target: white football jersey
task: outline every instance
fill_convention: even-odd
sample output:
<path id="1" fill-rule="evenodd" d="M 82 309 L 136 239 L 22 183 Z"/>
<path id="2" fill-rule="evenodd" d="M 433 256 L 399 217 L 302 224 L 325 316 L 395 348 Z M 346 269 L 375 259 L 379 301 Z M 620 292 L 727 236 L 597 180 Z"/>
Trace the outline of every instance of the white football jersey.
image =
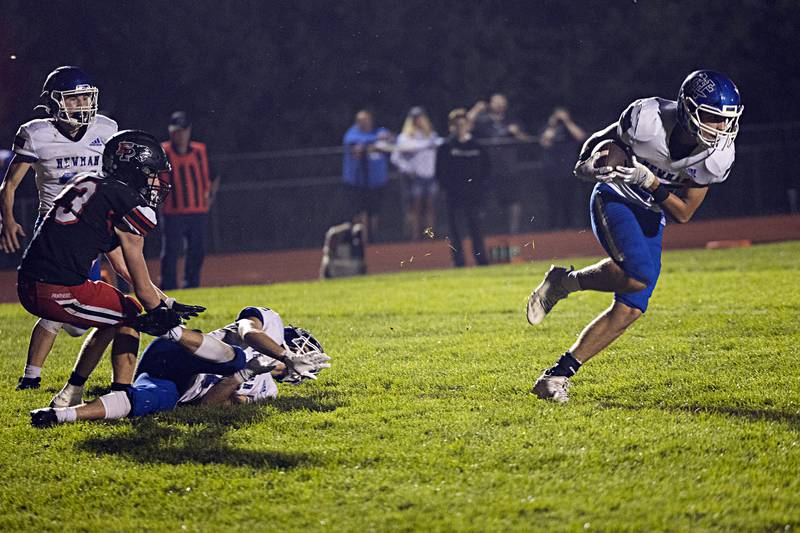
<path id="1" fill-rule="evenodd" d="M 262 324 L 262 330 L 274 341 L 280 345 L 284 345 L 284 325 L 280 315 L 266 307 L 248 307 L 241 311 L 237 319 L 249 316 L 258 317 Z M 277 386 L 269 372 L 258 375 L 242 384 L 237 391 L 237 394 L 252 397 L 254 402 L 267 398 L 273 398 L 277 396 Z M 196 400 L 207 394 L 212 387 L 221 380 L 222 376 L 211 374 L 198 374 L 191 385 L 183 394 L 177 403 L 188 403 Z M 242 348 L 247 360 L 262 355 L 246 344 L 239 334 L 236 322 L 213 331 L 208 334 L 228 344 Z"/>
<path id="2" fill-rule="evenodd" d="M 704 187 L 712 184 L 721 183 L 727 179 L 735 158 L 735 148 L 733 144 L 717 150 L 700 146 L 685 158 L 674 160 L 670 156 L 668 141 L 674 128 L 679 127 L 677 102 L 656 97 L 636 100 L 623 112 L 617 125 L 617 136 L 631 148 L 638 161 L 648 167 L 665 187 L 673 191 L 686 186 Z M 619 194 L 627 199 L 654 211 L 661 211 L 660 207 L 652 201 L 652 197 L 639 187 L 631 186 L 618 179 L 608 185 Z"/>
<path id="3" fill-rule="evenodd" d="M 39 200 L 38 212 L 44 215 L 52 205 L 55 198 L 72 178 L 79 173 L 91 171 L 96 172 L 102 169 L 102 155 L 106 141 L 118 130 L 117 122 L 102 115 L 96 115 L 96 121 L 87 127 L 83 136 L 76 140 L 69 139 L 58 130 L 53 119 L 36 119 L 21 125 L 14 139 L 13 150 L 19 160 L 31 163 L 34 168 Z"/>

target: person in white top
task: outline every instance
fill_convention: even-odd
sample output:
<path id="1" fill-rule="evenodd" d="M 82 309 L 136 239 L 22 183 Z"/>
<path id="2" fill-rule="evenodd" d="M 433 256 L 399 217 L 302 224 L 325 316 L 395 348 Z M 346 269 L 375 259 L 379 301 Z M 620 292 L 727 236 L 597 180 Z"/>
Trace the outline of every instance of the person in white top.
<path id="1" fill-rule="evenodd" d="M 716 71 L 701 70 L 690 73 L 682 84 L 676 101 L 654 97 L 637 100 L 627 107 L 617 122 L 591 136 L 585 143 L 575 169 L 576 177 L 596 182 L 590 203 L 593 232 L 608 255 L 606 259 L 577 271 L 554 265 L 528 299 L 527 318 L 532 325 L 540 323 L 558 301 L 579 290 L 592 290 L 615 293 L 612 305 L 586 326 L 570 349 L 537 379 L 532 392 L 541 398 L 561 402 L 568 402 L 569 379 L 590 359 L 614 341 L 645 313 L 660 274 L 663 230 L 667 214 L 678 223 L 687 223 L 703 202 L 711 185 L 726 182 L 735 158 L 735 140 L 743 107 L 738 89 L 730 78 Z"/>
<path id="2" fill-rule="evenodd" d="M 0 249 L 7 253 L 14 253 L 21 249 L 20 237 L 27 237 L 23 227 L 16 221 L 13 211 L 16 190 L 29 169 L 34 168 L 39 199 L 38 214 L 33 230 L 37 229 L 54 200 L 75 175 L 80 173 L 100 171 L 102 164 L 102 154 L 107 139 L 118 131 L 116 121 L 97 113 L 99 91 L 84 71 L 74 66 L 62 66 L 50 73 L 44 84 L 38 108 L 43 109 L 51 116 L 26 122 L 19 127 L 13 142 L 13 157 L 0 188 Z M 82 336 L 87 330 L 40 318 L 32 331 L 24 374 L 18 381 L 17 390 L 39 388 L 41 369 L 55 341 L 56 336 L 63 327 L 72 336 Z M 91 279 L 99 279 L 99 264 L 95 265 Z"/>
<path id="3" fill-rule="evenodd" d="M 435 199 L 437 191 L 437 183 L 435 179 L 436 149 L 443 142 L 433 129 L 430 119 L 422 107 L 413 107 L 408 114 L 391 156 L 391 161 L 408 179 L 408 195 L 409 201 L 406 211 L 406 219 L 412 240 L 422 240 L 424 228 L 433 227 L 435 219 Z"/>
<path id="4" fill-rule="evenodd" d="M 142 316 L 137 329 L 160 337 L 149 344 L 140 358 L 133 385 L 124 391 L 114 391 L 86 404 L 62 408 L 44 408 L 31 411 L 31 425 L 42 428 L 65 422 L 143 416 L 173 409 L 180 404 L 220 405 L 262 402 L 277 396 L 277 382 L 297 384 L 309 379 L 315 380 L 319 371 L 330 367 L 329 360 L 320 343 L 306 330 L 283 323 L 279 314 L 266 307 L 246 307 L 240 311 L 233 323 L 206 334 L 177 325 L 171 327 L 169 311 L 164 309 Z"/>

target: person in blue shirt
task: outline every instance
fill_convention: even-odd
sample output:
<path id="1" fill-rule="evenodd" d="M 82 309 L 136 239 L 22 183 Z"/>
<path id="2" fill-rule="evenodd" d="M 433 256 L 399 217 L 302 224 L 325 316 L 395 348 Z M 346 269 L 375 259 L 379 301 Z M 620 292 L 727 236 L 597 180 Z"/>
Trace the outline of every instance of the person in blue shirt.
<path id="1" fill-rule="evenodd" d="M 386 128 L 375 127 L 373 114 L 366 110 L 360 110 L 355 117 L 355 122 L 344 135 L 343 174 L 343 181 L 347 189 L 348 201 L 354 210 L 354 222 L 362 223 L 367 230 L 367 236 L 374 235 L 378 225 L 378 214 L 381 205 L 383 193 L 388 182 L 388 168 L 391 134 Z"/>

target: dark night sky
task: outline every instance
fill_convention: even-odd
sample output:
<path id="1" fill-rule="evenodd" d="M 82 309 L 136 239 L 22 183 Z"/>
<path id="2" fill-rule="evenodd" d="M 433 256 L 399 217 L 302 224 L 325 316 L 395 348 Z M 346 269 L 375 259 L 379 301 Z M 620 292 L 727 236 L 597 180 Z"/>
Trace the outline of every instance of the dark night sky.
<path id="1" fill-rule="evenodd" d="M 6 0 L 0 25 L 0 125 L 9 144 L 17 125 L 30 117 L 46 74 L 60 64 L 78 64 L 93 75 L 101 89 L 101 105 L 125 127 L 140 127 L 164 136 L 166 119 L 174 108 L 185 108 L 195 116 L 195 129 L 218 153 L 338 144 L 355 111 L 365 105 L 376 109 L 381 123 L 397 131 L 409 106 L 419 104 L 427 106 L 441 131 L 448 108 L 470 104 L 496 90 L 509 94 L 514 112 L 535 131 L 554 105 L 566 104 L 590 129 L 611 122 L 632 98 L 656 95 L 673 98 L 685 74 L 697 68 L 714 68 L 728 73 L 738 84 L 745 100 L 744 128 L 750 123 L 798 121 L 800 112 L 795 102 L 800 91 L 796 30 L 800 25 L 800 10 L 796 1 L 595 1 L 485 2 L 396 0 L 328 2 L 167 1 L 41 2 Z"/>

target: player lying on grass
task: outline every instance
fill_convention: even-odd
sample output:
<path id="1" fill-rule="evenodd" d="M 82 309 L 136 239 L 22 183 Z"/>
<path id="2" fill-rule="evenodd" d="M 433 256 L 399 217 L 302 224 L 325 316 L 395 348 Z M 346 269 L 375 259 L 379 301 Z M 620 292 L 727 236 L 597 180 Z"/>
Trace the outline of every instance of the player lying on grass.
<path id="1" fill-rule="evenodd" d="M 528 300 L 527 319 L 533 325 L 540 323 L 558 301 L 579 290 L 614 292 L 614 303 L 586 326 L 570 349 L 536 381 L 532 391 L 541 398 L 567 402 L 569 380 L 581 366 L 625 332 L 646 310 L 661 270 L 662 236 L 666 213 L 680 223 L 687 223 L 704 200 L 710 185 L 725 182 L 735 157 L 734 141 L 743 109 L 737 88 L 729 78 L 717 72 L 701 70 L 690 74 L 681 85 L 677 102 L 659 98 L 646 98 L 635 101 L 623 112 L 619 121 L 589 138 L 584 146 L 575 170 L 576 176 L 597 182 L 590 199 L 592 230 L 609 257 L 579 271 L 553 266 Z M 627 162 L 627 166 L 613 166 L 612 157 L 614 151 Z"/>
<path id="2" fill-rule="evenodd" d="M 112 389 L 122 390 L 132 382 L 140 336 L 130 325 L 143 308 L 149 311 L 162 307 L 170 307 L 188 317 L 203 311 L 204 307 L 184 305 L 166 297 L 151 281 L 143 254 L 144 236 L 156 226 L 155 209 L 161 204 L 171 188 L 159 177 L 170 168 L 165 152 L 155 137 L 137 129 L 117 132 L 107 140 L 102 157 L 102 172 L 79 173 L 56 197 L 24 253 L 18 275 L 18 296 L 23 307 L 32 314 L 44 319 L 84 328 L 96 327 L 84 343 L 69 381 L 53 400 L 53 406 L 64 407 L 81 403 L 84 384 L 99 361 L 107 345 L 113 339 L 111 354 L 113 373 Z M 91 264 L 100 253 L 106 254 L 117 272 L 124 272 L 131 280 L 138 301 L 106 283 L 87 279 Z"/>
<path id="3" fill-rule="evenodd" d="M 124 391 L 113 391 L 89 403 L 72 407 L 39 409 L 31 412 L 31 424 L 37 427 L 45 427 L 64 422 L 141 416 L 174 409 L 177 404 L 198 403 L 205 405 L 251 403 L 273 398 L 277 395 L 276 381 L 297 384 L 307 379 L 316 379 L 316 374 L 330 365 L 321 345 L 305 330 L 292 326 L 284 327 L 281 316 L 266 307 L 247 307 L 240 312 L 235 322 L 207 334 L 187 329 L 167 310 L 162 310 L 172 322 L 165 324 L 159 317 L 154 324 L 147 324 L 148 315 L 143 316 L 138 326 L 144 332 L 161 333 L 161 337 L 150 343 L 141 356 L 133 385 Z"/>

